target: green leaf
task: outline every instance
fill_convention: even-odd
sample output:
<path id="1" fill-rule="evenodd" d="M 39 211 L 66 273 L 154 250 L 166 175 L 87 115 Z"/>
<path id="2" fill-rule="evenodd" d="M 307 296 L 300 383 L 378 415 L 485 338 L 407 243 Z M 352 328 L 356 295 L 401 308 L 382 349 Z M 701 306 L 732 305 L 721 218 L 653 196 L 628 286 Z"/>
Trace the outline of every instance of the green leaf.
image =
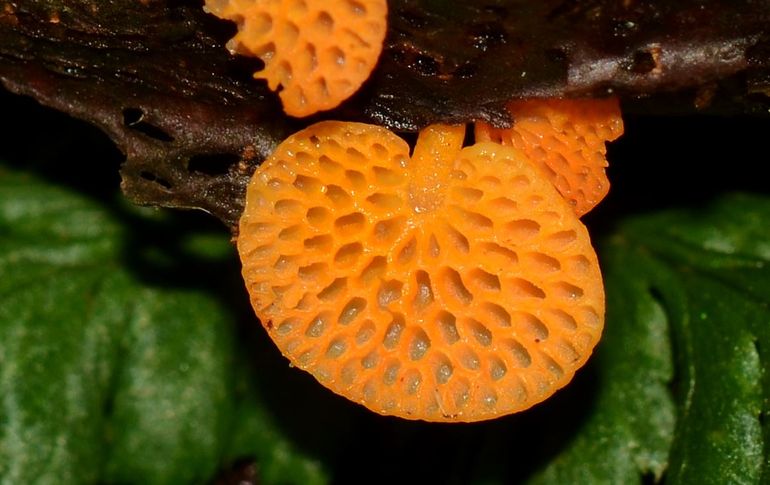
<path id="1" fill-rule="evenodd" d="M 593 411 L 570 445 L 537 476 L 534 483 L 639 483 L 644 475 L 660 478 L 665 471 L 666 483 L 747 483 L 768 483 L 768 425 L 764 422 L 770 399 L 770 265 L 770 198 L 757 196 L 735 195 L 723 198 L 704 211 L 670 211 L 628 220 L 602 248 L 601 255 L 605 270 L 608 305 L 605 334 L 594 358 L 600 381 Z"/>
<path id="2" fill-rule="evenodd" d="M 674 212 L 636 221 L 627 226 L 628 237 L 635 240 L 655 258 L 667 266 L 669 281 L 657 288 L 670 319 L 677 365 L 676 394 L 678 409 L 678 421 L 669 464 L 669 482 L 674 483 L 768 483 L 768 424 L 764 419 L 769 411 L 770 383 L 770 273 L 770 199 L 758 196 L 736 195 L 721 200 L 704 212 Z"/>
<path id="3" fill-rule="evenodd" d="M 250 386 L 250 393 L 259 392 L 237 345 L 234 315 L 212 288 L 224 281 L 215 270 L 231 267 L 232 248 L 223 254 L 228 236 L 187 235 L 182 244 L 163 247 L 159 239 L 179 231 L 167 217 L 147 211 L 140 213 L 89 199 L 23 174 L 3 170 L 0 165 L 0 483 L 198 483 L 208 481 L 222 466 L 237 458 L 255 458 L 262 467 L 273 470 L 263 483 L 282 483 L 287 475 L 305 483 L 325 483 L 323 466 L 301 452 L 282 433 L 267 409 L 254 410 L 260 404 L 235 392 L 236 386 Z M 256 432 L 252 441 L 232 439 L 242 408 L 248 408 L 249 429 Z M 195 288 L 191 274 L 213 286 Z M 159 240 L 150 243 L 142 239 L 146 233 Z"/>

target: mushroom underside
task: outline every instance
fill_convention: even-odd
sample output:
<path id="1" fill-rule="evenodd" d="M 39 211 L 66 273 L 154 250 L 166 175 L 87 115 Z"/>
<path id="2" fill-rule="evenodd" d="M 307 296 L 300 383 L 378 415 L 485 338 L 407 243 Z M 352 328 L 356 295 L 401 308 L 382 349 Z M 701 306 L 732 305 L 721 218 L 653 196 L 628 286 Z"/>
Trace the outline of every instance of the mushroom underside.
<path id="1" fill-rule="evenodd" d="M 287 358 L 334 391 L 379 413 L 432 421 L 478 421 L 522 410 L 538 403 L 566 384 L 588 357 L 602 332 L 605 297 L 598 263 L 587 232 L 573 210 L 542 172 L 517 149 L 487 142 L 461 148 L 464 128 L 435 126 L 422 132 L 411 157 L 407 143 L 380 126 L 324 121 L 289 137 L 259 169 L 250 184 L 238 242 L 245 281 L 255 310 L 272 339 Z M 437 164 L 422 169 L 428 153 Z"/>

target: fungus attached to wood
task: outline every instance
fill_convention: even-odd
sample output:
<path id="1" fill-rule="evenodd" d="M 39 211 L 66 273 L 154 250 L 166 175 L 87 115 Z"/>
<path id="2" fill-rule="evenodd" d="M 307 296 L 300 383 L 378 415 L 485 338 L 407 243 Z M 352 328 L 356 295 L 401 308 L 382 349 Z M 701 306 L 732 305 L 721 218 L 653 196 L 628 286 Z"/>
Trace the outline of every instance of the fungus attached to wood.
<path id="1" fill-rule="evenodd" d="M 514 125 L 508 129 L 497 129 L 486 123 L 477 123 L 475 132 L 477 140 L 492 141 L 520 149 L 535 162 L 573 207 L 577 215 L 581 216 L 588 212 L 605 197 L 609 189 L 609 182 L 604 171 L 607 166 L 605 142 L 616 140 L 623 132 L 623 123 L 617 98 L 603 99 L 574 99 L 520 100 L 509 103 L 508 108 L 514 119 Z"/>
<path id="2" fill-rule="evenodd" d="M 267 80 L 268 86 L 273 91 L 278 90 L 286 113 L 292 116 L 303 117 L 317 112 L 334 108 L 357 91 L 370 74 L 379 58 L 387 27 L 387 0 L 206 0 L 205 9 L 220 18 L 235 21 L 239 31 L 227 45 L 231 52 L 259 57 L 265 64 L 264 70 L 255 73 L 255 78 Z"/>
<path id="3" fill-rule="evenodd" d="M 421 132 L 411 157 L 407 143 L 388 130 L 377 126 L 329 121 L 316 124 L 287 138 L 255 172 L 249 187 L 238 242 L 245 280 L 255 312 L 283 354 L 296 366 L 308 371 L 326 387 L 378 413 L 412 419 L 453 422 L 485 420 L 527 409 L 566 385 L 587 359 L 601 334 L 604 317 L 604 294 L 598 262 L 585 227 L 551 183 L 518 149 L 486 141 L 463 149 L 464 126 L 432 125 Z"/>

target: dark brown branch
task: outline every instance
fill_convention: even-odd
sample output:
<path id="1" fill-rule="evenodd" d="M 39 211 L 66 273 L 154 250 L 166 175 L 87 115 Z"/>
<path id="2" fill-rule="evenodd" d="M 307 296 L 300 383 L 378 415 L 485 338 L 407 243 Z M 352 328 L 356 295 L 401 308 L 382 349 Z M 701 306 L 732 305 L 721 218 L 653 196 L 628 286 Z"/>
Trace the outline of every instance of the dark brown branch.
<path id="1" fill-rule="evenodd" d="M 42 103 L 96 124 L 108 133 L 127 157 L 122 170 L 124 192 L 137 203 L 208 210 L 233 229 L 241 212 L 245 185 L 254 168 L 288 134 L 321 117 L 377 122 L 397 130 L 412 131 L 433 122 L 464 122 L 483 119 L 502 126 L 511 123 L 504 108 L 506 100 L 522 97 L 622 95 L 626 106 L 640 109 L 767 114 L 770 103 L 770 0 L 668 0 L 493 0 L 477 2 L 390 0 L 389 35 L 378 67 L 362 90 L 339 109 L 305 121 L 284 117 L 276 96 L 250 74 L 261 67 L 258 60 L 231 57 L 223 47 L 235 27 L 203 13 L 200 1 L 166 0 L 0 0 L 0 83 L 13 92 L 33 96 Z"/>

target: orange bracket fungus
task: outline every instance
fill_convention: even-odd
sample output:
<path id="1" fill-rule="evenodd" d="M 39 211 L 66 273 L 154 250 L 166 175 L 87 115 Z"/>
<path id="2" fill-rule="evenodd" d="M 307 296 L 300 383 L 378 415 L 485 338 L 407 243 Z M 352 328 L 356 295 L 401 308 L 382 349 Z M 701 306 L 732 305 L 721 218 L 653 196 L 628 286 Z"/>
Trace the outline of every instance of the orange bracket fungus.
<path id="1" fill-rule="evenodd" d="M 598 262 L 587 231 L 568 202 L 522 150 L 488 141 L 463 148 L 465 129 L 461 126 L 432 125 L 420 133 L 412 155 L 406 142 L 385 128 L 365 124 L 328 121 L 317 123 L 287 138 L 258 169 L 250 182 L 238 242 L 244 276 L 253 307 L 272 339 L 292 364 L 307 371 L 333 391 L 380 414 L 431 421 L 466 422 L 489 419 L 527 409 L 566 385 L 588 358 L 603 331 L 604 293 Z"/>
<path id="2" fill-rule="evenodd" d="M 493 141 L 518 148 L 536 163 L 573 207 L 577 215 L 581 216 L 588 212 L 605 197 L 609 189 L 609 182 L 605 174 L 606 162 L 606 142 L 615 140 L 623 133 L 623 124 L 618 101 L 614 98 L 604 99 L 566 99 L 513 101 L 507 106 L 515 122 L 510 129 L 497 129 L 486 123 L 481 122 L 476 125 L 476 139 L 482 141 Z"/>
<path id="3" fill-rule="evenodd" d="M 265 64 L 264 70 L 254 74 L 255 78 L 267 80 L 268 86 L 273 91 L 278 90 L 286 113 L 298 117 L 308 116 L 316 112 L 334 108 L 357 91 L 373 70 L 381 52 L 387 25 L 387 0 L 206 0 L 205 9 L 220 18 L 235 21 L 239 30 L 227 45 L 231 52 L 259 57 Z"/>

